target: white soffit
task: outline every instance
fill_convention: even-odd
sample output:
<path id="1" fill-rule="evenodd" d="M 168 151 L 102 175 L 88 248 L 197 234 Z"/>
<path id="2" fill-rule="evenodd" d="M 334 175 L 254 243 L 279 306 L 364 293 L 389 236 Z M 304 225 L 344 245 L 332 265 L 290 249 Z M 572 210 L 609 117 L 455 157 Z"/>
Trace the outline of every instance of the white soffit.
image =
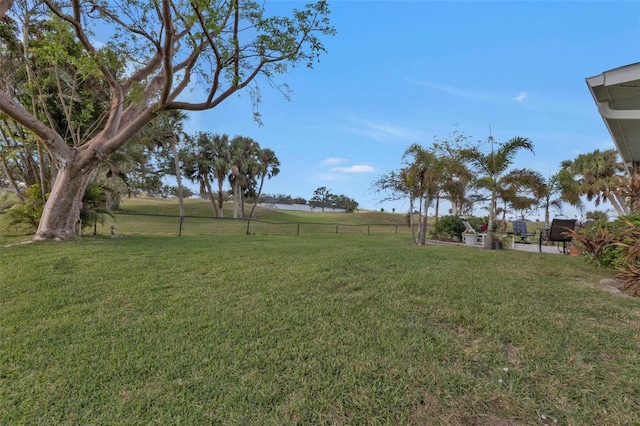
<path id="1" fill-rule="evenodd" d="M 629 171 L 640 170 L 640 62 L 606 71 L 599 75 L 585 79 L 599 111 L 623 160 L 626 164 Z"/>

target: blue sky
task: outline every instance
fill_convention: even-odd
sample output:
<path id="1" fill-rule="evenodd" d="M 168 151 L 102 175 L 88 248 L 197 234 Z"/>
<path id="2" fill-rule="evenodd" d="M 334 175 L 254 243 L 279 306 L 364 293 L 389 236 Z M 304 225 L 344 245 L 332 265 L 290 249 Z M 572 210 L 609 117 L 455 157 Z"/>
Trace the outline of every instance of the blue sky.
<path id="1" fill-rule="evenodd" d="M 289 102 L 279 92 L 262 83 L 262 127 L 253 122 L 251 102 L 246 94 L 232 97 L 211 111 L 191 113 L 187 129 L 247 136 L 274 150 L 281 162 L 281 173 L 265 184 L 264 192 L 311 198 L 314 190 L 323 186 L 357 200 L 362 208 L 407 211 L 408 202 L 380 202 L 380 196 L 371 191 L 371 183 L 380 175 L 400 168 L 403 152 L 414 142 L 429 147 L 435 138 L 445 138 L 456 129 L 470 137 L 470 141 L 486 141 L 490 130 L 498 143 L 519 135 L 533 140 L 536 154 L 523 153 L 517 157 L 514 166 L 532 168 L 547 176 L 556 172 L 562 160 L 575 158 L 578 154 L 614 146 L 584 80 L 610 69 L 640 61 L 640 1 L 342 1 L 330 2 L 332 23 L 339 34 L 323 39 L 328 52 L 313 69 L 298 68 L 279 78 L 294 90 Z M 292 1 L 266 1 L 266 8 L 284 12 L 305 3 Z M 566 208 L 564 214 L 573 217 L 577 212 Z M 476 215 L 485 215 L 486 211 L 476 208 Z"/>

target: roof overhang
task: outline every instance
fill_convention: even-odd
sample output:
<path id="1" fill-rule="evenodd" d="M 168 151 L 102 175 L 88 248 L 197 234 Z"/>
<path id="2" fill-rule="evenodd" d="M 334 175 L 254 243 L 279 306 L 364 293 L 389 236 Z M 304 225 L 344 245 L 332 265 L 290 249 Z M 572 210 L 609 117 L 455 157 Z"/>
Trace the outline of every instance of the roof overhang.
<path id="1" fill-rule="evenodd" d="M 597 105 L 598 109 L 629 172 L 640 172 L 640 62 L 607 71 L 599 75 L 586 79 L 587 84 Z"/>

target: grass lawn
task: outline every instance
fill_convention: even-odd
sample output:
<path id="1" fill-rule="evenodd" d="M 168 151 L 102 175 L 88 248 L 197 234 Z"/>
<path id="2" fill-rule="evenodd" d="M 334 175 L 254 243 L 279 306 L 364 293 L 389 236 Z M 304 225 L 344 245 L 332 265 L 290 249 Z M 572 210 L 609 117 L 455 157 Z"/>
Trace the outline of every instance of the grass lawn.
<path id="1" fill-rule="evenodd" d="M 486 251 L 465 247 L 413 246 L 405 236 L 324 235 L 260 236 L 82 238 L 79 242 L 27 244 L 0 249 L 0 424 L 410 424 L 477 425 L 536 424 L 640 424 L 640 300 L 614 296 L 594 288 L 605 274 L 576 258 L 506 250 Z"/>

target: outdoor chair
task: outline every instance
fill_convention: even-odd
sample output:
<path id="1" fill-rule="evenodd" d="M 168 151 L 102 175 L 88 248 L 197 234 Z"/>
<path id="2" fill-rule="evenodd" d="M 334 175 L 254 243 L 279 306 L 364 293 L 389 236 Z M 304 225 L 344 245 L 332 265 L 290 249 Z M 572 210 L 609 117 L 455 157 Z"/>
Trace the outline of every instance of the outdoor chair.
<path id="1" fill-rule="evenodd" d="M 530 237 L 535 237 L 536 233 L 535 231 L 531 232 L 527 232 L 527 225 L 525 220 L 521 219 L 512 221 L 513 228 L 513 232 L 509 233 L 520 238 L 519 243 L 523 243 L 527 244 L 531 243 L 526 239 Z"/>
<path id="2" fill-rule="evenodd" d="M 483 246 L 484 244 L 487 233 L 482 233 L 476 230 L 470 225 L 468 221 L 464 220 L 463 219 L 463 223 L 466 229 L 465 230 L 463 234 L 463 242 L 467 242 L 465 241 L 467 235 L 474 235 L 476 236 L 472 238 L 476 238 L 476 243 L 481 243 Z"/>
<path id="3" fill-rule="evenodd" d="M 554 243 L 557 242 L 562 242 L 563 254 L 567 254 L 567 244 L 572 241 L 572 235 L 567 231 L 575 229 L 576 223 L 576 219 L 553 219 L 551 226 L 540 233 L 539 246 L 539 251 L 542 252 L 542 244 L 546 241 Z"/>

